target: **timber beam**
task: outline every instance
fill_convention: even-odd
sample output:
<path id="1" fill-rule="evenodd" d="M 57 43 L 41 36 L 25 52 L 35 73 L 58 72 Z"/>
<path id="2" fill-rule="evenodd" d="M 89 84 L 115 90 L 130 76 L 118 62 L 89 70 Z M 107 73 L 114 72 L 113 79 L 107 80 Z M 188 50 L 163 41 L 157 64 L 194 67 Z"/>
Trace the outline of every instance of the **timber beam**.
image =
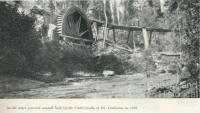
<path id="1" fill-rule="evenodd" d="M 148 31 L 155 32 L 169 32 L 178 31 L 176 30 L 169 29 L 157 28 L 144 27 L 132 26 L 128 26 L 120 25 L 112 24 L 108 23 L 107 27 L 111 29 L 118 29 L 123 30 L 127 30 L 131 31 L 129 30 L 136 31 L 142 31 L 143 27 L 144 28 Z M 106 22 L 98 20 L 92 19 L 90 19 L 92 23 L 95 22 L 96 22 L 98 26 L 103 26 L 105 23 Z"/>

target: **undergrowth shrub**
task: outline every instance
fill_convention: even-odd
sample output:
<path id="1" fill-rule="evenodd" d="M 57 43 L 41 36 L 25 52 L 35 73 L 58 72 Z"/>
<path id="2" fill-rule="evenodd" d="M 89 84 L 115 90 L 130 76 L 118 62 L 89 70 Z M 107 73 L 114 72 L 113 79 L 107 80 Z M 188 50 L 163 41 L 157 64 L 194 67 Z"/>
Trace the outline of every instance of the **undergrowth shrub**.
<path id="1" fill-rule="evenodd" d="M 15 76 L 20 77 L 25 77 L 29 78 L 29 77 L 34 75 L 34 73 L 38 70 L 35 70 L 36 65 L 34 61 L 38 53 L 38 49 L 40 46 L 40 35 L 35 29 L 35 18 L 31 15 L 27 15 L 23 13 L 19 13 L 18 10 L 18 6 L 17 4 L 13 5 L 6 2 L 0 2 L 0 54 L 0 75 L 6 76 L 7 75 Z"/>
<path id="2" fill-rule="evenodd" d="M 93 64 L 93 62 L 91 54 L 91 50 L 90 48 L 78 47 L 67 47 L 64 51 L 63 56 L 60 60 L 60 65 L 63 72 L 64 74 L 65 72 L 65 76 L 69 76 L 67 77 L 73 76 L 73 72 L 80 71 L 91 71 L 91 68 Z"/>
<path id="3" fill-rule="evenodd" d="M 142 58 L 139 58 L 135 56 L 134 55 L 131 59 L 127 59 L 127 60 L 123 62 L 123 67 L 125 71 L 125 73 L 139 73 L 144 71 L 144 68 L 141 62 L 143 61 Z"/>
<path id="4" fill-rule="evenodd" d="M 123 74 L 125 71 L 124 70 L 122 61 L 116 57 L 116 56 L 112 54 L 107 54 L 109 55 L 103 55 L 101 56 L 97 59 L 96 60 L 94 66 L 94 70 L 100 72 L 102 72 L 104 70 L 110 70 L 115 71 L 116 74 Z"/>

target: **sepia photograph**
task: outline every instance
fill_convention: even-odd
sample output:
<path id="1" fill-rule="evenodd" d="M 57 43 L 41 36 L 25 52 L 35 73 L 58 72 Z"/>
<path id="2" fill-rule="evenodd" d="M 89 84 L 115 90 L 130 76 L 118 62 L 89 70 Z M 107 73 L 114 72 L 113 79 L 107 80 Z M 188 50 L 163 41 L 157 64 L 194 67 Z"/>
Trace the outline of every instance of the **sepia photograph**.
<path id="1" fill-rule="evenodd" d="M 200 0 L 5 0 L 0 0 L 0 99 L 83 99 L 147 99 L 151 98 L 155 99 L 166 98 L 200 98 L 200 4 Z M 138 107 L 132 107 L 133 110 Z"/>

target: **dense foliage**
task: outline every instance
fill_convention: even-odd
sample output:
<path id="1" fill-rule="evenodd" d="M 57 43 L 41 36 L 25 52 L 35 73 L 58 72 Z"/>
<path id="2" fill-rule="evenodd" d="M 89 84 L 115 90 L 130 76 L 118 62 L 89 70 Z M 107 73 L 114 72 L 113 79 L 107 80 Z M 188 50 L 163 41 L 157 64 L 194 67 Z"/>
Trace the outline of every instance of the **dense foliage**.
<path id="1" fill-rule="evenodd" d="M 198 64 L 199 64 L 200 48 L 200 23 L 200 1 L 198 0 L 174 0 L 176 1 L 172 1 L 170 9 L 170 11 L 177 11 L 179 16 L 179 21 L 176 23 L 177 27 L 175 28 L 179 29 L 181 38 L 183 38 L 183 42 L 182 47 L 184 53 L 184 59 L 183 59 L 187 64 L 188 68 L 189 66 L 190 73 L 194 76 L 192 77 L 197 77 L 199 73 Z"/>
<path id="2" fill-rule="evenodd" d="M 32 74 L 33 71 L 34 73 L 35 64 L 34 60 L 40 45 L 39 37 L 37 33 L 34 28 L 34 18 L 30 16 L 18 12 L 18 5 L 16 2 L 13 6 L 13 4 L 8 4 L 5 2 L 0 2 L 0 49 L 1 47 L 0 54 L 0 58 L 1 56 L 0 63 L 0 72 L 4 75 L 10 74 L 13 75 L 13 74 L 17 76 L 24 76 L 27 74 Z"/>

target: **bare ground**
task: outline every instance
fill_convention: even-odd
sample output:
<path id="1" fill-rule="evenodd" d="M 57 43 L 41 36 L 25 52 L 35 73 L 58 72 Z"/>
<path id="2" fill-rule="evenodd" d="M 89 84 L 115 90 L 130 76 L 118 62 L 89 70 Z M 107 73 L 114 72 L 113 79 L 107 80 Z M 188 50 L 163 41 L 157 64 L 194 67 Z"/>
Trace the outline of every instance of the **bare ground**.
<path id="1" fill-rule="evenodd" d="M 2 83 L 2 78 L 1 81 L 1 86 L 5 85 L 4 86 L 4 87 L 1 87 L 0 98 L 45 98 L 43 99 L 50 98 L 52 99 L 57 98 L 142 98 L 149 97 L 146 95 L 146 91 L 154 87 L 157 87 L 164 86 L 172 84 L 176 82 L 176 75 L 166 74 L 162 74 L 158 75 L 150 74 L 153 75 L 149 78 L 147 78 L 144 74 L 138 73 L 137 74 L 129 75 L 118 75 L 107 77 L 108 78 L 102 77 L 97 77 L 67 78 L 61 82 L 48 84 L 36 81 L 34 81 L 26 79 L 22 80 L 25 82 L 21 82 L 19 80 L 14 82 L 15 84 L 16 85 L 12 86 L 13 82 L 6 82 Z M 5 83 L 10 84 L 10 87 L 16 87 L 14 88 L 10 88 L 10 90 L 5 90 L 5 86 L 6 86 Z"/>

